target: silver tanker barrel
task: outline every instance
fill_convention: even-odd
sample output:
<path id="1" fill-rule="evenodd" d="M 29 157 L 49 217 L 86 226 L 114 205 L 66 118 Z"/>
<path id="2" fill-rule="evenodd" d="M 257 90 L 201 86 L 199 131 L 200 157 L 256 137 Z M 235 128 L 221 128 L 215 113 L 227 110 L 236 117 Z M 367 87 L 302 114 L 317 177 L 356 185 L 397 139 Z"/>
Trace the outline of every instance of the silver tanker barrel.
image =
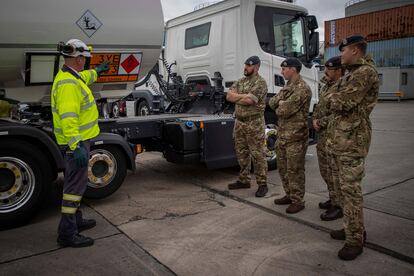
<path id="1" fill-rule="evenodd" d="M 134 83 L 145 75 L 154 65 L 159 57 L 163 38 L 164 23 L 162 9 L 160 0 L 126 0 L 114 1 L 80 0 L 63 1 L 43 0 L 32 1 L 26 0 L 13 0 L 2 6 L 0 10 L 0 89 L 5 89 L 7 98 L 28 102 L 36 102 L 48 99 L 53 78 L 63 63 L 63 59 L 57 53 L 56 46 L 59 41 L 66 41 L 72 38 L 80 39 L 93 48 L 93 56 L 89 63 L 89 68 L 93 68 L 104 60 L 111 60 L 111 65 L 110 71 L 99 78 L 96 84 L 92 85 L 92 90 L 103 97 L 121 97 L 133 90 Z"/>

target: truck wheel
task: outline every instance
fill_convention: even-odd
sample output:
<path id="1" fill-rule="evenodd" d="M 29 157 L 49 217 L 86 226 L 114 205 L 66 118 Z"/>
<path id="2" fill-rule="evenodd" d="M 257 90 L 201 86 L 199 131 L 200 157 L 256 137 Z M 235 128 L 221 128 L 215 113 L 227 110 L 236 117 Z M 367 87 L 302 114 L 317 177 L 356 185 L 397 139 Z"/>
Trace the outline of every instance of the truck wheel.
<path id="1" fill-rule="evenodd" d="M 44 197 L 46 191 L 52 181 L 52 174 L 48 172 L 49 168 L 48 161 L 41 151 L 36 148 L 31 144 L 23 141 L 9 140 L 1 142 L 0 149 L 0 226 L 10 226 L 26 222 L 37 210 Z"/>
<path id="2" fill-rule="evenodd" d="M 266 146 L 266 157 L 268 165 L 268 170 L 275 170 L 277 167 L 276 154 L 275 145 L 276 147 L 277 134 L 277 130 L 275 125 L 267 125 L 266 130 L 265 128 Z"/>
<path id="3" fill-rule="evenodd" d="M 125 156 L 123 152 L 118 147 L 110 145 L 103 145 L 100 147 L 95 147 L 91 149 L 88 172 L 88 184 L 84 196 L 87 198 L 98 199 L 106 197 L 115 192 L 122 184 L 127 174 L 127 166 Z"/>
<path id="4" fill-rule="evenodd" d="M 137 116 L 146 116 L 150 115 L 150 109 L 148 104 L 147 101 L 144 100 L 142 101 L 138 104 L 136 115 L 137 113 Z"/>

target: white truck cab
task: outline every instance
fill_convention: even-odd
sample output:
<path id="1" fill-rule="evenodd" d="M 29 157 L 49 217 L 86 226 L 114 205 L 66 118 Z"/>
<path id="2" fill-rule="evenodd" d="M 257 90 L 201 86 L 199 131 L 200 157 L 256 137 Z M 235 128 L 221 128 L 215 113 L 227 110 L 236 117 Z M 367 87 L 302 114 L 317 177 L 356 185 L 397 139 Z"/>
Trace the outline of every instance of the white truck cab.
<path id="1" fill-rule="evenodd" d="M 185 83 L 196 83 L 200 85 L 212 85 L 215 72 L 219 72 L 223 79 L 223 84 L 226 90 L 238 79 L 243 75 L 243 63 L 249 56 L 256 55 L 261 59 L 260 75 L 266 79 L 270 98 L 284 86 L 280 65 L 286 57 L 295 57 L 301 60 L 303 64 L 301 75 L 312 89 L 312 99 L 310 111 L 312 113 L 314 104 L 318 101 L 318 70 L 312 63 L 312 59 L 318 55 L 319 43 L 318 32 L 314 32 L 318 27 L 315 16 L 308 16 L 305 8 L 286 2 L 271 0 L 225 0 L 168 21 L 166 25 L 165 42 L 165 58 L 168 64 L 177 64 L 171 68 L 177 75 L 181 76 Z"/>

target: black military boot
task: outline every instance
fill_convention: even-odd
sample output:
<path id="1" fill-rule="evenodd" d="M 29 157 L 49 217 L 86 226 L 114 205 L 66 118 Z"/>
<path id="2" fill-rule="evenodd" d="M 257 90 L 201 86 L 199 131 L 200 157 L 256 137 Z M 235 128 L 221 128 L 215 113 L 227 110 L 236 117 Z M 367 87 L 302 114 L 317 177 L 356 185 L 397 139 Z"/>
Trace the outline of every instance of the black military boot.
<path id="1" fill-rule="evenodd" d="M 320 215 L 321 220 L 326 221 L 330 221 L 338 219 L 343 217 L 343 213 L 341 208 L 339 207 L 334 206 L 332 207 Z"/>
<path id="2" fill-rule="evenodd" d="M 88 229 L 92 228 L 96 226 L 96 220 L 92 219 L 81 219 L 83 220 L 79 223 L 78 224 L 78 232 L 84 231 Z"/>
<path id="3" fill-rule="evenodd" d="M 267 185 L 259 185 L 258 189 L 255 194 L 256 197 L 263 197 L 267 194 L 268 190 L 268 189 Z"/>
<path id="4" fill-rule="evenodd" d="M 290 204 L 286 210 L 286 213 L 290 214 L 294 214 L 299 212 L 305 208 L 304 204 L 295 203 L 291 203 L 293 204 Z"/>
<path id="5" fill-rule="evenodd" d="M 60 246 L 65 247 L 76 247 L 74 248 L 91 246 L 94 244 L 94 240 L 93 239 L 79 234 L 75 234 L 72 238 L 68 238 L 58 237 L 57 241 Z"/>
<path id="6" fill-rule="evenodd" d="M 286 195 L 284 197 L 277 199 L 274 200 L 274 204 L 277 205 L 287 205 L 292 203 L 291 199 Z"/>
<path id="7" fill-rule="evenodd" d="M 329 200 L 325 202 L 320 202 L 319 204 L 319 208 L 322 209 L 330 209 L 332 206 L 331 200 Z"/>
<path id="8" fill-rule="evenodd" d="M 339 230 L 334 230 L 330 232 L 331 239 L 332 238 L 336 240 L 344 240 L 346 239 L 345 230 L 343 229 Z M 364 231 L 363 234 L 363 242 L 365 243 L 367 236 L 366 231 Z"/>
<path id="9" fill-rule="evenodd" d="M 363 247 L 362 245 L 356 246 L 345 244 L 343 248 L 338 252 L 338 257 L 343 260 L 353 260 L 357 258 L 363 251 Z"/>
<path id="10" fill-rule="evenodd" d="M 250 183 L 243 183 L 238 180 L 237 181 L 228 185 L 228 189 L 230 190 L 237 189 L 246 189 L 250 188 Z"/>

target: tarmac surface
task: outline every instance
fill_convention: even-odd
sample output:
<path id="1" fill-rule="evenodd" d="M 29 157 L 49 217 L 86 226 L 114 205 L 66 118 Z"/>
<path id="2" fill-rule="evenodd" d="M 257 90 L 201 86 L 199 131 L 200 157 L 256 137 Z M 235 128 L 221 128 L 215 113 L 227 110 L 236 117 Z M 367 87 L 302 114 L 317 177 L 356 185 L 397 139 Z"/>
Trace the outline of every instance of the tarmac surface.
<path id="1" fill-rule="evenodd" d="M 337 252 L 344 243 L 330 239 L 329 230 L 342 228 L 342 221 L 324 222 L 319 219 L 321 211 L 317 206 L 318 202 L 327 200 L 327 189 L 319 173 L 315 146 L 310 146 L 306 158 L 306 209 L 295 216 L 286 214 L 283 206 L 274 206 L 273 199 L 284 194 L 277 171 L 268 172 L 270 192 L 265 198 L 255 198 L 256 185 L 247 190 L 227 191 L 227 184 L 237 179 L 237 168 L 210 171 L 201 165 L 180 165 L 168 163 L 159 153 L 145 153 L 137 156 L 137 171 L 128 175 L 125 182 L 119 190 L 108 198 L 97 200 L 86 200 L 82 208 L 86 217 L 95 218 L 99 224 L 94 228 L 83 233 L 95 239 L 95 246 L 79 249 L 61 248 L 56 244 L 61 180 L 56 183 L 58 187 L 37 216 L 28 225 L 0 232 L 0 275 L 241 275 L 414 275 L 414 115 L 414 101 L 380 102 L 371 116 L 373 124 L 373 138 L 366 166 L 366 176 L 363 181 L 365 226 L 368 236 L 363 255 L 353 261 L 345 262 L 338 259 Z"/>

